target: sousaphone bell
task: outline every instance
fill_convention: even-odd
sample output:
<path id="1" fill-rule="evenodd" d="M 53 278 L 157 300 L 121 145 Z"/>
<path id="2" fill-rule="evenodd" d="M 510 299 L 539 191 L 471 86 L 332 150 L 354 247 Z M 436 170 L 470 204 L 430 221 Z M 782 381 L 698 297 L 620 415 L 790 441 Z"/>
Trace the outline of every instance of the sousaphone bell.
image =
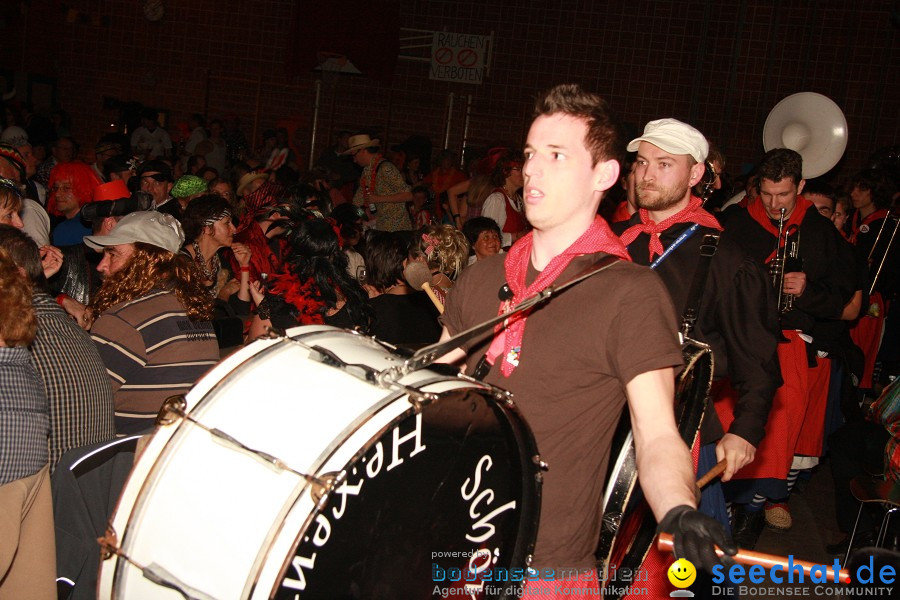
<path id="1" fill-rule="evenodd" d="M 835 102 L 822 94 L 811 92 L 800 92 L 788 96 L 780 101 L 770 112 L 765 123 L 763 133 L 763 144 L 766 151 L 778 148 L 788 148 L 799 153 L 803 160 L 803 178 L 808 179 L 823 175 L 835 166 L 844 154 L 848 139 L 848 126 L 844 114 Z"/>

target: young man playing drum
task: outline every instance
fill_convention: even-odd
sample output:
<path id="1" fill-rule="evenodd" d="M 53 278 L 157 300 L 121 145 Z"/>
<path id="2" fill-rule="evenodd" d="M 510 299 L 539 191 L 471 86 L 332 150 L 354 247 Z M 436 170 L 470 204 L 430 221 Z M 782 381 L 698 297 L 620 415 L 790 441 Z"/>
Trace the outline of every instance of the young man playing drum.
<path id="1" fill-rule="evenodd" d="M 486 351 L 493 365 L 484 380 L 510 390 L 534 432 L 543 459 L 550 465 L 543 482 L 541 516 L 533 563 L 536 569 L 577 570 L 586 574 L 577 580 L 528 582 L 529 590 L 551 598 L 564 584 L 567 589 L 598 589 L 594 556 L 600 529 L 602 496 L 613 431 L 626 400 L 630 409 L 641 485 L 661 529 L 676 535 L 676 554 L 710 570 L 718 561 L 713 550 L 714 542 L 733 555 L 736 549 L 720 524 L 695 510 L 694 477 L 690 455 L 676 430 L 673 407 L 674 373 L 682 363 L 674 311 L 670 297 L 655 272 L 631 264 L 624 247 L 596 212 L 604 193 L 618 181 L 623 141 L 605 100 L 574 85 L 560 85 L 539 98 L 525 149 L 525 213 L 534 230 L 518 241 L 508 254 L 481 260 L 462 274 L 446 306 L 444 339 L 498 314 L 555 282 L 562 283 L 610 254 L 623 259 L 534 310 L 510 319 L 497 334 L 451 352 L 443 359 L 449 363 L 466 357 L 470 369 Z"/>

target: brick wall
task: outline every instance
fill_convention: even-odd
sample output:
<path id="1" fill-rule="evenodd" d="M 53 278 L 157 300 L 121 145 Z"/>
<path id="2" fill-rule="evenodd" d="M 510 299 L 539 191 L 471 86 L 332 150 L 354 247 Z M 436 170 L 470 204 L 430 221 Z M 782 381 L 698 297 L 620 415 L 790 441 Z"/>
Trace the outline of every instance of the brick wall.
<path id="1" fill-rule="evenodd" d="M 817 91 L 837 101 L 849 122 L 850 140 L 843 162 L 831 177 L 851 174 L 875 148 L 900 141 L 900 77 L 898 53 L 899 25 L 890 22 L 893 1 L 879 0 L 852 3 L 832 0 L 783 2 L 736 0 L 599 2 L 562 0 L 552 6 L 523 0 L 403 0 L 398 3 L 400 27 L 495 35 L 490 72 L 482 85 L 454 84 L 429 80 L 427 63 L 399 60 L 390 86 L 364 77 L 344 76 L 323 81 L 318 125 L 320 149 L 335 128 L 381 127 L 391 144 L 415 132 L 430 136 L 436 148 L 442 146 L 448 113 L 448 95 L 454 93 L 450 124 L 450 147 L 460 148 L 467 104 L 471 94 L 470 144 L 522 144 L 534 93 L 555 83 L 575 80 L 606 95 L 616 109 L 638 128 L 651 119 L 670 115 L 693 123 L 725 150 L 732 173 L 762 154 L 761 131 L 767 114 L 779 99 L 798 91 Z M 284 120 L 299 121 L 301 146 L 308 152 L 317 73 L 286 76 L 286 57 L 292 20 L 303 15 L 303 0 L 163 0 L 167 14 L 159 22 L 146 21 L 136 0 L 71 0 L 66 3 L 31 0 L 25 15 L 7 6 L 0 30 L 0 67 L 15 73 L 24 97 L 25 73 L 57 78 L 59 103 L 73 118 L 73 134 L 89 147 L 117 115 L 103 108 L 103 96 L 140 102 L 170 111 L 170 121 L 184 120 L 191 112 L 207 112 L 211 118 L 230 112 L 241 116 L 247 136 Z M 357 0 L 343 1 L 339 8 L 349 12 Z M 21 54 L 23 36 L 27 36 L 27 54 Z"/>

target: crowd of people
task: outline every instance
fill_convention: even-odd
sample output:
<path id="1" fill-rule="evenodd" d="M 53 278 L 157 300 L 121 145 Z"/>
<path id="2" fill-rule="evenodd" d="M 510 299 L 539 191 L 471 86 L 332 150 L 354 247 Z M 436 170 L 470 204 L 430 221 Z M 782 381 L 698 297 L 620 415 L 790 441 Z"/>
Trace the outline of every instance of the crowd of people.
<path id="1" fill-rule="evenodd" d="M 164 399 L 185 392 L 225 355 L 245 343 L 304 324 L 325 324 L 360 331 L 393 346 L 414 349 L 448 338 L 613 255 L 618 261 L 541 309 L 513 315 L 493 334 L 468 342 L 445 358 L 513 392 L 551 469 L 545 479 L 534 566 L 591 570 L 600 529 L 600 507 L 615 426 L 626 404 L 630 413 L 643 492 L 662 530 L 676 534 L 676 551 L 709 570 L 718 560 L 710 546 L 753 548 L 763 528 L 791 529 L 788 497 L 826 454 L 831 456 L 840 529 L 849 533 L 856 512 L 848 481 L 864 467 L 886 457 L 888 478 L 900 472 L 898 457 L 884 454 L 890 431 L 867 417 L 868 408 L 898 372 L 898 225 L 900 162 L 896 148 L 875 154 L 866 168 L 839 185 L 804 179 L 802 155 L 784 148 L 767 151 L 752 171 L 733 178 L 725 172 L 725 158 L 696 127 L 668 117 L 652 121 L 631 141 L 602 98 L 569 84 L 542 95 L 524 148 L 496 146 L 458 168 L 458 157 L 447 149 L 432 157 L 429 143 L 386 147 L 370 133 L 343 132 L 307 172 L 281 131 L 266 131 L 255 153 L 233 119 L 209 122 L 194 114 L 189 138 L 176 146 L 150 110 L 132 135 L 106 134 L 86 153 L 68 135 L 57 135 L 17 104 L 9 104 L 0 138 L 0 414 L 0 505 L 16 524 L 0 528 L 0 590 L 49 598 L 65 565 L 46 550 L 66 541 L 54 537 L 51 495 L 60 462 L 122 436 L 150 433 Z M 672 402 L 675 376 L 682 367 L 678 332 L 711 346 L 715 362 L 714 383 L 696 447 L 690 450 L 676 434 Z M 724 459 L 725 474 L 695 502 L 693 480 Z M 860 540 L 871 538 L 875 522 L 867 517 Z M 830 552 L 844 554 L 849 540 L 836 540 Z M 875 410 L 885 424 L 899 416 Z"/>

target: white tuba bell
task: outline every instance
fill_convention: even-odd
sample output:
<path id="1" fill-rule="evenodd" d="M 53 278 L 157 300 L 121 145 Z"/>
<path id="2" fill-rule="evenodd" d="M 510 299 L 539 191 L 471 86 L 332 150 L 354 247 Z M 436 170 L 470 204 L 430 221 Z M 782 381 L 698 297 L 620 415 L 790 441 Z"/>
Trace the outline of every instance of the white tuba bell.
<path id="1" fill-rule="evenodd" d="M 826 96 L 813 92 L 799 92 L 791 95 L 781 100 L 771 111 L 766 120 L 763 131 L 763 144 L 766 151 L 776 148 L 789 148 L 799 153 L 803 159 L 803 179 L 810 179 L 824 174 L 836 165 L 843 155 L 847 145 L 848 129 L 846 118 L 837 104 Z"/>

